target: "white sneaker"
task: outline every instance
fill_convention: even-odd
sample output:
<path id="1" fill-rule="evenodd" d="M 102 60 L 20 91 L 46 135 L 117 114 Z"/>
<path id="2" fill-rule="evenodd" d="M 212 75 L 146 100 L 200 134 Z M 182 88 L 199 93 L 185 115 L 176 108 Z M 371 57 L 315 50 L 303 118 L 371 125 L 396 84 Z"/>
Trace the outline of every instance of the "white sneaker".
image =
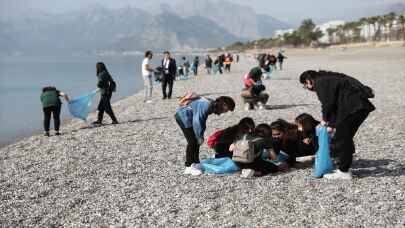
<path id="1" fill-rule="evenodd" d="M 259 102 L 258 105 L 258 109 L 260 110 L 264 110 L 265 108 L 263 104 L 264 103 Z"/>
<path id="2" fill-rule="evenodd" d="M 246 103 L 244 107 L 245 112 L 246 111 L 249 111 L 250 109 L 250 104 L 248 103 Z"/>
<path id="3" fill-rule="evenodd" d="M 242 169 L 242 173 L 241 173 L 240 177 L 245 178 L 250 178 L 254 176 L 255 171 L 252 169 Z"/>
<path id="4" fill-rule="evenodd" d="M 148 103 L 148 104 L 153 102 L 151 101 L 153 100 L 147 100 L 146 103 Z"/>
<path id="5" fill-rule="evenodd" d="M 201 168 L 200 164 L 193 164 L 190 166 L 185 168 L 184 173 L 184 174 L 188 175 L 197 176 L 202 174 Z"/>
<path id="6" fill-rule="evenodd" d="M 338 180 L 338 179 L 345 180 L 350 180 L 354 177 L 352 177 L 352 173 L 350 171 L 346 172 L 343 172 L 338 169 L 336 169 L 331 173 L 323 175 L 323 176 L 325 179 Z"/>

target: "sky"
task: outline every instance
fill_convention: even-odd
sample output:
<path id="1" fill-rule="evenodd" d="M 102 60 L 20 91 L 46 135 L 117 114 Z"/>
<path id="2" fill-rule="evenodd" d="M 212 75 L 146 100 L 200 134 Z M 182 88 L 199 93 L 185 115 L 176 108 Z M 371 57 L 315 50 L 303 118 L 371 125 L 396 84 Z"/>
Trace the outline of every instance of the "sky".
<path id="1" fill-rule="evenodd" d="M 405 0 L 229 0 L 229 1 L 252 7 L 259 13 L 267 14 L 281 20 L 292 24 L 296 24 L 306 18 L 311 18 L 319 22 L 324 22 L 330 20 L 342 20 L 355 19 L 378 12 L 378 11 L 386 8 L 390 5 L 397 3 L 401 3 L 405 4 Z M 129 5 L 135 7 L 149 10 L 151 5 L 156 5 L 160 3 L 174 4 L 172 3 L 178 0 L 0 0 L 0 14 L 4 15 L 24 13 L 29 13 L 31 9 L 38 9 L 45 12 L 57 13 L 84 8 L 90 5 L 98 4 L 110 8 L 121 8 Z"/>

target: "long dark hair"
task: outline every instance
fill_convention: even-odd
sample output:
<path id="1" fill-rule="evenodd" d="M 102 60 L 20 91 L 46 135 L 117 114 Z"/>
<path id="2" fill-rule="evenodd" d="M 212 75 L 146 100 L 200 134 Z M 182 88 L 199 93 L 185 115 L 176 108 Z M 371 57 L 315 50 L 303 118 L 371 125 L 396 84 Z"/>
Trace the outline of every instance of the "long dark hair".
<path id="1" fill-rule="evenodd" d="M 43 87 L 42 90 L 43 93 L 47 91 L 56 91 L 57 90 L 56 87 L 52 86 L 45 86 L 47 87 Z"/>
<path id="2" fill-rule="evenodd" d="M 104 72 L 104 71 L 108 73 L 108 71 L 104 63 L 102 62 L 98 62 L 96 65 L 96 71 L 97 75 L 100 73 Z"/>
<path id="3" fill-rule="evenodd" d="M 316 131 L 316 127 L 320 122 L 317 120 L 311 115 L 306 113 L 302 113 L 295 118 L 295 122 L 301 124 L 303 128 L 303 131 L 302 131 L 304 138 L 308 137 L 312 137 L 315 136 Z"/>

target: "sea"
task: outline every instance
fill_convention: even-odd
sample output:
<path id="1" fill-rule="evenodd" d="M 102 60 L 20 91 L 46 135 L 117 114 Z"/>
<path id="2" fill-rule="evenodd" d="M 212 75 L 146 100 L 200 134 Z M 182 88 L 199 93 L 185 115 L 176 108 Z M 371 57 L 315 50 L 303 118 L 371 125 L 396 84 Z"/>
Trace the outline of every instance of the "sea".
<path id="1" fill-rule="evenodd" d="M 108 70 L 117 84 L 117 92 L 113 94 L 112 102 L 131 95 L 143 89 L 143 80 L 141 74 L 141 64 L 144 57 L 140 55 L 136 56 L 92 57 L 56 57 L 52 58 L 48 57 L 22 57 L 0 58 L 0 146 L 4 146 L 24 137 L 43 131 L 43 113 L 40 100 L 41 89 L 45 86 L 54 86 L 58 89 L 68 94 L 69 98 L 74 98 L 96 89 L 97 80 L 96 73 L 96 63 L 100 61 L 104 62 Z M 66 102 L 62 99 L 63 103 L 61 116 L 63 120 L 71 118 Z M 157 66 L 161 59 L 159 56 L 154 56 L 153 65 Z M 92 111 L 95 111 L 98 103 L 98 96 L 93 103 Z"/>

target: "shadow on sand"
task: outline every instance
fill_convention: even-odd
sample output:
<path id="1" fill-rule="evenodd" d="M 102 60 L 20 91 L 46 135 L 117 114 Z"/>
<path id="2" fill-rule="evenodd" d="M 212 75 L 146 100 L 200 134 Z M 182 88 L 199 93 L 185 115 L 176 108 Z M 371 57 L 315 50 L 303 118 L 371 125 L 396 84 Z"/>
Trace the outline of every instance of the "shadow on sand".
<path id="1" fill-rule="evenodd" d="M 352 166 L 353 172 L 358 178 L 362 178 L 374 176 L 375 177 L 396 177 L 405 175 L 405 165 L 394 160 L 389 159 L 373 160 L 364 159 L 360 159 L 354 161 Z M 391 163 L 393 164 L 388 167 Z"/>
<path id="2" fill-rule="evenodd" d="M 170 117 L 153 117 L 155 118 L 143 119 L 138 119 L 121 122 L 117 124 L 116 125 L 126 124 L 133 123 L 145 122 L 149 121 L 160 120 L 167 119 Z M 80 129 L 74 130 L 71 132 L 76 132 L 80 130 L 90 129 L 95 128 L 105 127 L 108 126 L 113 125 L 115 124 L 107 124 L 91 124 L 87 126 L 79 128 Z"/>
<path id="3" fill-rule="evenodd" d="M 286 105 L 266 105 L 265 108 L 267 110 L 273 110 L 286 109 L 295 107 L 304 106 L 311 106 L 316 104 L 288 104 Z"/>

